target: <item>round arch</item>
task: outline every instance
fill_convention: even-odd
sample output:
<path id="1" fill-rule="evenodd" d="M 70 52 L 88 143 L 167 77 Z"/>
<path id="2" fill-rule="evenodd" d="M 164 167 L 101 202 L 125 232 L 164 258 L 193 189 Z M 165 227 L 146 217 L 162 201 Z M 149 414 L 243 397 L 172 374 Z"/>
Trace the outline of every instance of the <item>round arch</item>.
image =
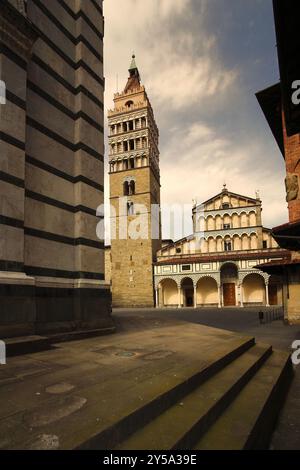
<path id="1" fill-rule="evenodd" d="M 253 272 L 245 275 L 243 279 L 242 288 L 243 304 L 247 306 L 263 305 L 267 305 L 266 292 L 266 285 L 265 278 L 258 272 Z"/>
<path id="2" fill-rule="evenodd" d="M 204 275 L 197 281 L 196 288 L 196 306 L 207 306 L 214 307 L 219 306 L 219 291 L 218 284 L 217 280 L 213 277 L 208 275 Z"/>
<path id="3" fill-rule="evenodd" d="M 159 293 L 159 306 L 164 307 L 178 307 L 178 285 L 176 281 L 174 279 L 170 278 L 164 278 L 159 280 L 157 286 Z"/>

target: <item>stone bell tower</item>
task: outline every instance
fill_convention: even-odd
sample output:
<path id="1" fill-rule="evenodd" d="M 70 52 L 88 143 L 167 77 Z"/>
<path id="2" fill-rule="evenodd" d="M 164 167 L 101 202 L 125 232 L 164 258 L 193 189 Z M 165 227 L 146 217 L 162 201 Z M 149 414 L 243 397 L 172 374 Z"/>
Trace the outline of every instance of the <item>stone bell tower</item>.
<path id="1" fill-rule="evenodd" d="M 161 246 L 160 199 L 160 182 L 158 142 L 159 134 L 152 108 L 144 86 L 141 83 L 140 75 L 133 54 L 129 72 L 129 76 L 124 91 L 114 95 L 114 109 L 108 112 L 109 136 L 110 195 L 111 213 L 111 249 L 112 287 L 113 307 L 154 307 L 153 264 L 157 251 Z"/>

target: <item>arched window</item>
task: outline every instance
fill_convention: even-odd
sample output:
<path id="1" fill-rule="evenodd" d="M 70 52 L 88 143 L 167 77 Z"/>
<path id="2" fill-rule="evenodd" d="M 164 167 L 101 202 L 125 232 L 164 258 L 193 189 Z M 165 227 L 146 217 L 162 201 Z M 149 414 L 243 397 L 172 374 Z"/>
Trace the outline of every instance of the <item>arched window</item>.
<path id="1" fill-rule="evenodd" d="M 135 193 L 135 183 L 132 179 L 132 181 L 130 181 L 129 186 L 129 195 L 134 195 Z"/>
<path id="2" fill-rule="evenodd" d="M 132 100 L 130 100 L 126 102 L 125 105 L 129 110 L 133 105 L 134 104 Z"/>
<path id="3" fill-rule="evenodd" d="M 129 194 L 129 185 L 128 181 L 125 181 L 123 184 L 123 192 L 124 196 L 128 196 Z"/>

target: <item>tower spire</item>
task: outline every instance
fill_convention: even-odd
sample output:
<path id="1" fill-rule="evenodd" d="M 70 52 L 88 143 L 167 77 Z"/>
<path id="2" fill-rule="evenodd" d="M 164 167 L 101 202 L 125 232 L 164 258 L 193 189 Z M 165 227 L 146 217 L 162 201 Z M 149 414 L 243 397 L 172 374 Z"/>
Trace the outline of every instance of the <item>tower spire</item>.
<path id="1" fill-rule="evenodd" d="M 124 91 L 125 93 L 130 90 L 132 90 L 139 87 L 140 85 L 140 76 L 138 68 L 136 64 L 136 59 L 135 61 L 136 56 L 133 52 L 131 63 L 129 69 L 128 68 L 129 73 L 129 77 Z"/>

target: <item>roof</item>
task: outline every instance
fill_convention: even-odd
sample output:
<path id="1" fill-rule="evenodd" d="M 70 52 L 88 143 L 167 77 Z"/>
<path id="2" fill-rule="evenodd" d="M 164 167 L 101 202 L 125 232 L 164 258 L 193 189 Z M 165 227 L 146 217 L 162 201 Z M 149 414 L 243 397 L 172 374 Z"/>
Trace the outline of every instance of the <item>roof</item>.
<path id="1" fill-rule="evenodd" d="M 261 270 L 270 274 L 280 274 L 285 267 L 292 266 L 296 266 L 300 265 L 300 257 L 299 259 L 295 259 L 291 260 L 289 257 L 289 259 L 275 260 L 262 264 L 256 266 L 256 268 Z"/>
<path id="2" fill-rule="evenodd" d="M 132 60 L 128 72 L 129 70 L 130 75 L 124 90 L 124 93 L 127 93 L 129 91 L 133 91 L 138 88 L 140 87 L 140 76 L 138 68 L 136 64 L 135 57 L 134 53 L 132 56 Z"/>
<path id="3" fill-rule="evenodd" d="M 223 190 L 214 196 L 205 201 L 200 204 L 197 204 L 195 208 L 201 207 L 203 205 L 208 203 L 221 196 L 225 194 L 229 194 L 227 195 L 238 197 L 249 200 L 250 201 L 255 202 L 256 205 L 259 202 L 261 202 L 257 199 L 253 198 L 243 195 L 229 191 L 226 189 L 224 190 Z"/>
<path id="4" fill-rule="evenodd" d="M 282 112 L 281 102 L 282 102 L 281 88 L 280 83 L 274 85 L 256 93 L 256 97 L 261 108 L 268 123 L 274 137 L 278 145 L 283 156 L 285 156 L 283 131 Z"/>
<path id="5" fill-rule="evenodd" d="M 300 1 L 273 0 L 273 5 L 277 45 L 278 58 L 282 95 L 282 99 L 285 115 L 285 124 L 288 137 L 289 136 L 300 133 L 300 112 L 299 105 L 293 102 L 292 96 L 294 92 L 293 82 L 299 79 L 300 58 L 299 56 L 300 42 L 299 29 Z"/>
<path id="6" fill-rule="evenodd" d="M 269 258 L 267 259 L 275 258 L 279 259 L 286 258 L 290 259 L 290 253 L 285 250 L 279 250 L 274 253 L 267 251 L 261 250 L 261 253 L 252 253 L 230 252 L 217 255 L 197 256 L 175 257 L 170 257 L 166 259 L 157 261 L 155 264 L 158 265 L 183 264 L 194 263 L 203 263 L 217 261 L 233 261 L 243 259 L 262 259 Z"/>
<path id="7" fill-rule="evenodd" d="M 300 251 L 300 220 L 295 222 L 291 222 L 275 227 L 272 231 L 272 235 L 282 249 L 283 248 L 291 250 Z"/>

